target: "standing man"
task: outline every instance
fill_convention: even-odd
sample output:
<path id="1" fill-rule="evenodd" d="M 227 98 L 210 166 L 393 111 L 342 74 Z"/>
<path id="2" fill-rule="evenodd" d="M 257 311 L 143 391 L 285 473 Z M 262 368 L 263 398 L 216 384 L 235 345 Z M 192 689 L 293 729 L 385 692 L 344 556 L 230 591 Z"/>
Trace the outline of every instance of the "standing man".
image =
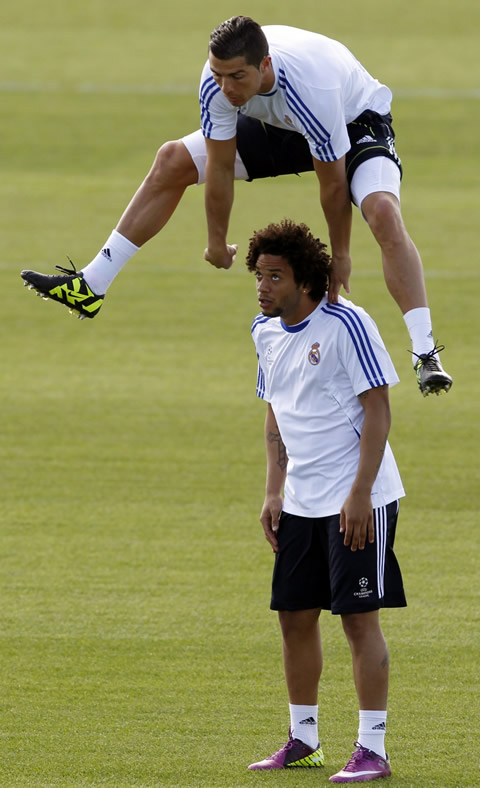
<path id="1" fill-rule="evenodd" d="M 332 782 L 360 782 L 389 776 L 391 771 L 384 743 L 386 729 L 389 658 L 379 619 L 379 608 L 406 606 L 401 574 L 393 551 L 399 499 L 405 493 L 387 438 L 390 426 L 389 387 L 399 380 L 376 327 L 365 311 L 342 297 L 330 304 L 327 293 L 330 262 L 325 246 L 306 227 L 286 220 L 253 234 L 248 251 L 247 268 L 255 274 L 260 313 L 253 322 L 252 334 L 258 357 L 257 395 L 267 402 L 265 429 L 267 464 L 265 499 L 260 517 L 266 537 L 275 554 L 271 608 L 278 611 L 283 643 L 284 668 L 290 704 L 290 739 L 278 752 L 248 767 L 253 770 L 323 766 L 324 758 L 318 735 L 318 687 L 323 664 L 319 620 L 322 608 L 340 615 L 352 656 L 354 680 L 359 704 L 359 724 L 356 749 L 344 768 L 330 778 Z"/>
<path id="2" fill-rule="evenodd" d="M 97 315 L 108 287 L 130 257 L 168 222 L 188 185 L 204 182 L 208 236 L 205 259 L 218 268 L 230 268 L 238 247 L 226 241 L 232 204 L 234 179 L 253 179 L 315 169 L 319 181 L 321 206 L 328 226 L 332 251 L 329 301 L 335 303 L 342 285 L 349 293 L 352 200 L 360 209 L 380 247 L 386 285 L 403 314 L 410 335 L 417 382 L 424 395 L 450 390 L 452 379 L 441 367 L 434 341 L 420 256 L 404 225 L 400 210 L 401 164 L 395 150 L 390 111 L 392 95 L 390 89 L 373 78 L 343 45 L 320 34 L 285 26 L 261 26 L 249 17 L 236 16 L 220 24 L 211 34 L 208 57 L 200 82 L 201 130 L 163 146 L 158 153 L 151 170 L 97 256 L 79 272 L 60 268 L 62 275 L 51 277 L 28 270 L 21 272 L 26 284 L 46 297 L 65 304 L 83 318 Z"/>

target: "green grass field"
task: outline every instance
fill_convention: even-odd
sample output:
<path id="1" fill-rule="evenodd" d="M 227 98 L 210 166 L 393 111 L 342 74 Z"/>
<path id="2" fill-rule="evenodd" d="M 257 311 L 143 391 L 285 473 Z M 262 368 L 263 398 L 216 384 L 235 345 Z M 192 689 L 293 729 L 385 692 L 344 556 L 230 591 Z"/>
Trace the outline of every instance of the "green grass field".
<path id="1" fill-rule="evenodd" d="M 241 245 L 234 269 L 218 272 L 202 261 L 205 238 L 202 189 L 191 188 L 168 227 L 130 262 L 110 290 L 101 315 L 95 321 L 75 321 L 63 307 L 37 299 L 20 285 L 23 266 L 50 271 L 70 255 L 81 267 L 97 253 L 148 168 L 160 143 L 198 128 L 196 90 L 210 30 L 226 16 L 247 12 L 263 23 L 280 22 L 317 29 L 346 42 L 371 71 L 395 90 L 394 118 L 404 170 L 404 216 L 423 257 L 436 337 L 447 346 L 443 361 L 456 382 L 448 397 L 422 399 L 416 388 L 408 354 L 409 340 L 400 313 L 385 289 L 377 247 L 357 213 L 354 226 L 352 295 L 376 319 L 402 380 L 392 391 L 392 441 L 408 494 L 402 507 L 397 546 L 409 602 L 408 609 L 385 612 L 382 620 L 393 658 L 387 744 L 395 774 L 387 783 L 398 788 L 471 788 L 478 784 L 478 658 L 479 654 L 478 533 L 479 470 L 478 263 L 480 76 L 477 57 L 480 11 L 475 0 L 423 0 L 390 8 L 378 0 L 342 0 L 330 7 L 303 0 L 283 12 L 271 1 L 183 3 L 180 10 L 147 0 L 136 7 L 125 0 L 73 0 L 69 3 L 21 1 L 0 8 L 1 77 L 0 275 L 2 284 L 1 457 L 0 786 L 175 786 L 179 788 L 235 788 L 323 786 L 349 755 L 357 730 L 357 709 L 347 648 L 338 618 L 323 615 L 325 668 L 320 697 L 320 728 L 328 765 L 323 772 L 248 773 L 246 765 L 274 750 L 286 738 L 288 711 L 276 617 L 268 608 L 272 558 L 258 523 L 264 488 L 263 405 L 254 395 L 256 361 L 248 329 L 257 309 L 253 280 L 242 263 L 251 231 L 287 215 L 326 235 L 313 175 L 238 185 L 229 239 Z"/>

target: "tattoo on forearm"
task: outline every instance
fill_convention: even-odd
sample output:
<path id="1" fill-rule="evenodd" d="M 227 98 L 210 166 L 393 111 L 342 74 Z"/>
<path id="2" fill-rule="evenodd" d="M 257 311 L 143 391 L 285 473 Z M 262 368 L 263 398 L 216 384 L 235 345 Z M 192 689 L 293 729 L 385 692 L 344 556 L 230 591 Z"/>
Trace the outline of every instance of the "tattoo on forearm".
<path id="1" fill-rule="evenodd" d="M 286 469 L 288 460 L 286 450 L 279 432 L 269 432 L 267 437 L 268 443 L 277 443 L 278 453 L 277 460 L 277 464 L 283 472 Z"/>
<path id="2" fill-rule="evenodd" d="M 375 470 L 375 475 L 377 475 L 381 465 L 384 455 L 387 438 L 387 436 L 386 435 L 382 446 L 379 452 L 379 455 Z"/>
<path id="3" fill-rule="evenodd" d="M 389 654 L 387 650 L 386 652 L 383 659 L 382 658 L 381 667 L 383 668 L 387 668 L 389 664 Z"/>

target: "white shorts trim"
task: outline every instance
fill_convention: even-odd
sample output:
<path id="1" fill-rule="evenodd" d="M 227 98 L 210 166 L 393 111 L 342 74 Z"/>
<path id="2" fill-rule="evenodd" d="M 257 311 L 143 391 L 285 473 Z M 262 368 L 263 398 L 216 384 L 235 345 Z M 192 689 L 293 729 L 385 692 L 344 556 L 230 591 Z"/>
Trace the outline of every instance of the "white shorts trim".
<path id="1" fill-rule="evenodd" d="M 367 160 L 358 166 L 352 178 L 350 186 L 353 199 L 356 205 L 361 208 L 363 200 L 370 194 L 376 192 L 388 192 L 394 194 L 400 203 L 400 171 L 397 165 L 390 159 L 384 156 L 378 156 Z"/>
<path id="2" fill-rule="evenodd" d="M 197 185 L 205 183 L 205 171 L 207 155 L 205 139 L 200 129 L 180 139 L 189 152 L 196 167 L 198 172 L 198 176 Z M 235 164 L 235 179 L 240 180 L 247 180 L 249 176 L 241 159 L 237 150 Z"/>
<path id="3" fill-rule="evenodd" d="M 387 514 L 387 507 L 383 506 L 378 508 L 374 509 L 375 537 L 377 554 L 377 580 L 378 598 L 381 599 L 384 597 L 384 586 L 385 564 L 387 541 L 387 525 L 388 521 Z"/>

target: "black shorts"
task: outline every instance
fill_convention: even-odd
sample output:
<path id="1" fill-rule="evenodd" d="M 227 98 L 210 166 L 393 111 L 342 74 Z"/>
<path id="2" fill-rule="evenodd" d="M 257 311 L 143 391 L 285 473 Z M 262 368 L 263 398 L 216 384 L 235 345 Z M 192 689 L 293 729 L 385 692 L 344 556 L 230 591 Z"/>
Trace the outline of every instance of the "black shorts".
<path id="1" fill-rule="evenodd" d="M 306 139 L 299 133 L 275 127 L 253 118 L 240 114 L 237 118 L 237 148 L 249 176 L 248 180 L 312 171 L 314 169 L 311 153 Z M 347 177 L 349 184 L 357 167 L 366 160 L 378 156 L 384 156 L 394 161 L 402 174 L 401 162 L 396 153 L 394 144 L 395 136 L 391 123 L 391 115 L 382 116 L 368 109 L 347 126 L 351 147 L 346 156 L 346 165 Z"/>
<path id="2" fill-rule="evenodd" d="M 275 556 L 272 584 L 271 610 L 300 610 L 318 608 L 331 610 L 335 614 L 345 614 L 365 612 L 385 607 L 405 607 L 406 603 L 401 572 L 393 549 L 398 512 L 398 501 L 374 510 L 375 543 L 366 543 L 365 548 L 354 552 L 343 544 L 344 535 L 339 532 L 340 515 L 320 518 L 306 518 L 282 512 L 278 533 L 279 552 Z"/>

